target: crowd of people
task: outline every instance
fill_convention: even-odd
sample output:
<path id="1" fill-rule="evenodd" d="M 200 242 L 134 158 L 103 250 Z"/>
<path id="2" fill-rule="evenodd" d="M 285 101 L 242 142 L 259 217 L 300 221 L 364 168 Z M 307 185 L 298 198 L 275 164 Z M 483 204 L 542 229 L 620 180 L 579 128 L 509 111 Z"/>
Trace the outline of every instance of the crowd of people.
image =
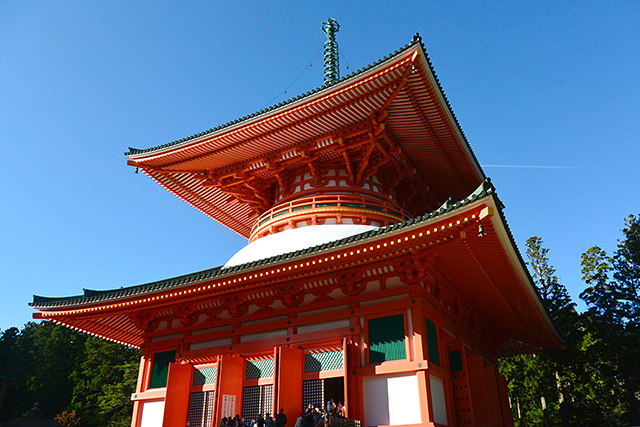
<path id="1" fill-rule="evenodd" d="M 285 427 L 287 422 L 287 418 L 284 412 L 284 409 L 281 409 L 279 414 L 276 415 L 275 420 L 270 413 L 266 413 L 265 416 L 259 415 L 257 419 L 246 420 L 238 414 L 233 417 L 223 417 L 218 427 Z"/>
<path id="2" fill-rule="evenodd" d="M 341 401 L 336 405 L 332 398 L 327 403 L 325 408 L 316 407 L 312 404 L 309 404 L 304 413 L 299 416 L 294 427 L 326 427 L 330 426 L 332 417 L 341 418 L 346 418 L 346 407 Z"/>
<path id="3" fill-rule="evenodd" d="M 341 418 L 346 418 L 346 407 L 341 401 L 337 405 L 332 398 L 327 403 L 325 408 L 317 407 L 310 403 L 303 413 L 297 419 L 294 427 L 330 427 L 332 417 Z M 233 417 L 223 417 L 218 427 L 285 427 L 287 423 L 287 418 L 283 408 L 274 419 L 270 413 L 266 413 L 264 417 L 260 414 L 257 419 L 246 420 L 242 418 L 237 414 Z"/>

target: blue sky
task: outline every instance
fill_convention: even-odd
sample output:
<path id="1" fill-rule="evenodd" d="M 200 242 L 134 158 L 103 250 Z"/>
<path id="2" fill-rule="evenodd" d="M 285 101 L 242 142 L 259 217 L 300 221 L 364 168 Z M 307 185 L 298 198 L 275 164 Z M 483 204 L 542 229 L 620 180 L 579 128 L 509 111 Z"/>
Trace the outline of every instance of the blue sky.
<path id="1" fill-rule="evenodd" d="M 639 213 L 640 101 L 640 3 L 636 1 L 526 2 L 391 2 L 387 1 L 289 2 L 89 2 L 57 1 L 0 2 L 0 177 L 2 184 L 0 218 L 0 329 L 22 325 L 31 319 L 31 295 L 64 296 L 80 294 L 83 288 L 110 289 L 167 278 L 223 264 L 245 241 L 190 207 L 126 164 L 127 147 L 146 148 L 179 139 L 246 115 L 319 86 L 322 82 L 322 54 L 317 54 L 325 39 L 320 23 L 331 15 L 341 24 L 338 37 L 343 75 L 372 63 L 409 42 L 419 31 L 447 96 L 472 147 L 506 206 L 505 214 L 521 251 L 528 236 L 539 235 L 550 250 L 551 261 L 576 302 L 581 291 L 580 254 L 594 244 L 612 252 L 625 216 Z"/>

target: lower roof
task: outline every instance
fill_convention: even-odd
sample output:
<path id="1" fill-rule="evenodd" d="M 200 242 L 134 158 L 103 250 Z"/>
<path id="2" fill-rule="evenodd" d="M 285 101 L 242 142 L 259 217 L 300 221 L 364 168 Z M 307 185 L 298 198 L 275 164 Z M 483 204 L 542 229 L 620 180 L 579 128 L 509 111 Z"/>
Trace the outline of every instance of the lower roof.
<path id="1" fill-rule="evenodd" d="M 425 280 L 431 280 L 437 288 L 440 282 L 443 293 L 437 297 L 445 299 L 452 292 L 472 308 L 494 331 L 512 341 L 540 348 L 560 347 L 563 340 L 543 306 L 502 214 L 502 205 L 488 179 L 476 191 L 460 202 L 450 200 L 438 209 L 422 217 L 308 248 L 227 268 L 220 267 L 137 286 L 103 291 L 85 290 L 83 295 L 60 298 L 35 297 L 30 305 L 39 311 L 34 317 L 54 320 L 76 329 L 132 346 L 141 346 L 145 331 L 136 320 L 141 313 L 162 310 L 169 312 L 180 304 L 188 304 L 194 307 L 203 306 L 238 293 L 257 292 L 266 287 L 292 280 L 292 267 L 297 277 L 310 278 L 317 274 L 321 263 L 324 271 L 343 272 L 352 268 L 374 265 L 381 260 L 410 256 L 411 262 L 420 262 L 418 253 L 432 259 Z M 478 232 L 478 223 L 483 225 L 483 233 Z M 394 245 L 393 251 L 387 248 L 387 244 Z"/>

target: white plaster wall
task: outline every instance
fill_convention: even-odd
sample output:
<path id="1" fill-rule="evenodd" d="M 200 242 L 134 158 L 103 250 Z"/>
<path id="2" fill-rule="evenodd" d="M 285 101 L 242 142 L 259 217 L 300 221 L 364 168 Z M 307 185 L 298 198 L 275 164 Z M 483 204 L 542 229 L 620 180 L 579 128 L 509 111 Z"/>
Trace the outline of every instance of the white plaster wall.
<path id="1" fill-rule="evenodd" d="M 190 350 L 196 350 L 205 348 L 209 348 L 216 347 L 224 345 L 229 345 L 233 342 L 231 337 L 226 337 L 220 339 L 204 341 L 193 343 L 190 346 Z"/>
<path id="2" fill-rule="evenodd" d="M 364 422 L 365 426 L 389 425 L 389 408 L 387 382 L 387 378 L 383 377 L 369 377 L 363 379 Z"/>
<path id="3" fill-rule="evenodd" d="M 287 329 L 279 329 L 277 330 L 272 330 L 258 333 L 242 335 L 240 338 L 240 342 L 242 343 L 273 338 L 287 336 Z"/>
<path id="4" fill-rule="evenodd" d="M 297 333 L 305 333 L 312 332 L 321 331 L 338 328 L 346 327 L 350 326 L 350 319 L 340 319 L 336 320 L 300 326 L 297 327 Z"/>
<path id="5" fill-rule="evenodd" d="M 150 402 L 144 402 L 142 405 L 142 413 L 141 418 L 140 427 L 162 427 L 164 411 L 165 401 L 152 401 Z"/>
<path id="6" fill-rule="evenodd" d="M 366 378 L 363 380 L 364 416 L 364 426 L 417 424 L 421 423 L 421 412 L 419 400 L 418 382 L 416 374 L 408 375 L 380 376 Z"/>
<path id="7" fill-rule="evenodd" d="M 448 425 L 445 396 L 444 384 L 442 379 L 436 376 L 430 375 L 430 382 L 432 399 L 433 413 L 434 422 L 445 425 Z"/>

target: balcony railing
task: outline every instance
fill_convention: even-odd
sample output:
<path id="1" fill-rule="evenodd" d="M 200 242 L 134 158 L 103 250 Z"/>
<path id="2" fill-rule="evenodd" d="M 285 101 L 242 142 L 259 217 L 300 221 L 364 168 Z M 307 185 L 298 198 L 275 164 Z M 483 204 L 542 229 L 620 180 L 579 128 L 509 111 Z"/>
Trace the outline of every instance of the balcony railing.
<path id="1" fill-rule="evenodd" d="M 409 218 L 409 214 L 395 203 L 382 200 L 369 196 L 337 194 L 325 194 L 306 197 L 279 204 L 262 214 L 257 220 L 255 225 L 253 226 L 252 233 L 267 223 L 284 215 L 296 213 L 302 211 L 308 211 L 319 210 L 325 208 L 345 208 L 345 211 L 356 209 L 360 209 L 377 212 L 385 216 L 396 218 L 401 221 Z"/>

